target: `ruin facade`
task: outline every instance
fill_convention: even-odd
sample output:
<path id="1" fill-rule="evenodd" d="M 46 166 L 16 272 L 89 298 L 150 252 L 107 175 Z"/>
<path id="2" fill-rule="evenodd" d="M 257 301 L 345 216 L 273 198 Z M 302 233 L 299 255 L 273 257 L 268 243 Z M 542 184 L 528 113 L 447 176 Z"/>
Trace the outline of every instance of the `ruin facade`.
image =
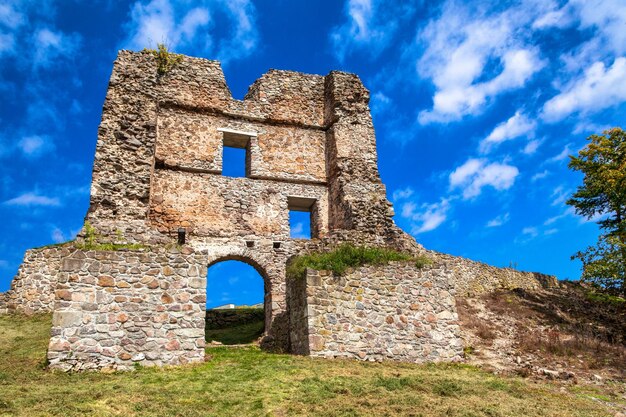
<path id="1" fill-rule="evenodd" d="M 328 357 L 344 356 L 367 360 L 396 359 L 414 361 L 460 360 L 462 352 L 454 300 L 455 292 L 475 292 L 503 287 L 535 287 L 551 281 L 551 277 L 491 267 L 480 263 L 427 251 L 393 223 L 394 212 L 378 172 L 375 134 L 369 109 L 369 92 L 355 74 L 334 71 L 325 76 L 270 70 L 253 84 L 242 101 L 232 98 L 219 62 L 187 57 L 165 74 L 159 74 L 155 57 L 150 53 L 121 51 L 115 61 L 102 114 L 93 171 L 88 222 L 76 241 L 80 243 L 28 251 L 9 292 L 0 296 L 0 312 L 53 312 L 53 325 L 48 357 L 52 369 L 130 369 L 137 363 L 144 365 L 180 364 L 203 361 L 207 266 L 226 260 L 240 260 L 253 266 L 265 280 L 265 324 L 262 346 L 273 350 Z M 285 268 L 290 257 L 309 252 L 328 250 L 341 243 L 392 248 L 412 254 L 427 254 L 436 262 L 425 270 L 404 262 L 358 268 L 341 277 L 309 269 L 306 279 L 288 280 Z M 245 149 L 245 178 L 222 176 L 224 146 Z M 311 239 L 290 238 L 289 210 L 311 212 Z M 84 243 L 109 243 L 119 250 L 102 250 Z"/>

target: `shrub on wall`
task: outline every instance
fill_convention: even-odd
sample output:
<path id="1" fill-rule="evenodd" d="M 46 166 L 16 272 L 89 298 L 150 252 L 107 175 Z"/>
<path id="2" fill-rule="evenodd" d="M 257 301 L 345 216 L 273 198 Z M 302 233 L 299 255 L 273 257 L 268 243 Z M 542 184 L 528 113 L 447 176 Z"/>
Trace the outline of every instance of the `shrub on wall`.
<path id="1" fill-rule="evenodd" d="M 305 277 L 307 268 L 318 270 L 328 270 L 337 275 L 342 275 L 347 268 L 354 268 L 366 265 L 383 265 L 393 261 L 414 261 L 417 268 L 422 268 L 433 263 L 430 258 L 423 256 L 416 257 L 409 254 L 387 248 L 356 246 L 346 243 L 329 252 L 313 253 L 292 258 L 287 266 L 287 275 L 291 278 Z"/>

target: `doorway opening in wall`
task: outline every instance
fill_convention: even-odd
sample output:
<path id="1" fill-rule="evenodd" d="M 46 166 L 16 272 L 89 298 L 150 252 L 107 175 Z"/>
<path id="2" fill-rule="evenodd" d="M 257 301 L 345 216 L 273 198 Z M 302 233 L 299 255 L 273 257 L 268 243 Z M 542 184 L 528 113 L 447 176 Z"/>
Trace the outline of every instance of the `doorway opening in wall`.
<path id="1" fill-rule="evenodd" d="M 232 345 L 257 343 L 265 331 L 265 300 L 266 290 L 263 277 L 254 267 L 247 263 L 237 260 L 223 260 L 209 266 L 207 274 L 207 290 L 206 305 L 205 338 L 208 344 L 217 344 Z"/>
<path id="2" fill-rule="evenodd" d="M 294 239 L 311 239 L 312 237 L 316 237 L 316 228 L 313 213 L 316 206 L 316 200 L 303 197 L 288 197 L 289 220 L 290 232 L 290 237 Z"/>
<path id="3" fill-rule="evenodd" d="M 256 135 L 255 133 L 239 131 L 223 128 L 218 130 L 223 134 L 222 176 L 235 177 L 246 177 L 250 175 L 250 139 Z"/>

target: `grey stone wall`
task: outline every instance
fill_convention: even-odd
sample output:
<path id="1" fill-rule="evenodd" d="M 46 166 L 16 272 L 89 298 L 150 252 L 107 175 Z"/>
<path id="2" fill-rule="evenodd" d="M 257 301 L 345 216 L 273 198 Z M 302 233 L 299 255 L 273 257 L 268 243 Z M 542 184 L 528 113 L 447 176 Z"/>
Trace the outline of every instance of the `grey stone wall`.
<path id="1" fill-rule="evenodd" d="M 5 293 L 0 294 L 0 312 L 11 313 L 15 312 L 29 314 L 52 311 L 54 307 L 54 289 L 57 283 L 57 276 L 59 271 L 61 260 L 72 252 L 74 248 L 59 247 L 28 249 L 18 271 L 12 281 L 10 290 Z"/>
<path id="2" fill-rule="evenodd" d="M 219 329 L 243 325 L 264 320 L 265 317 L 264 308 L 236 308 L 234 309 L 217 309 L 207 310 L 206 315 L 206 328 L 211 329 Z"/>
<path id="3" fill-rule="evenodd" d="M 429 251 L 428 256 L 432 257 L 435 261 L 451 271 L 457 295 L 462 296 L 473 296 L 501 289 L 513 289 L 518 288 L 534 290 L 544 287 L 553 287 L 558 285 L 556 277 L 535 272 L 528 272 L 520 271 L 510 268 L 499 268 L 484 263 L 473 261 L 465 258 Z"/>
<path id="4" fill-rule="evenodd" d="M 440 268 L 417 269 L 411 262 L 393 262 L 384 266 L 365 266 L 348 272 L 342 276 L 337 276 L 325 271 L 307 270 L 306 284 L 290 281 L 288 285 L 294 285 L 294 291 L 289 291 L 293 324 L 306 323 L 306 328 L 292 328 L 292 350 L 297 353 L 323 357 L 348 357 L 371 361 L 396 360 L 416 362 L 461 360 L 463 347 L 459 334 L 459 327 L 455 304 L 454 291 L 451 272 Z"/>
<path id="5" fill-rule="evenodd" d="M 202 361 L 204 357 L 204 340 L 206 272 L 205 255 L 186 249 L 181 252 L 177 250 L 152 252 L 119 251 L 115 252 L 93 251 L 77 251 L 63 260 L 55 294 L 52 333 L 48 351 L 50 369 L 73 370 L 102 369 L 128 370 L 137 364 L 146 366 L 159 365 L 176 365 Z"/>

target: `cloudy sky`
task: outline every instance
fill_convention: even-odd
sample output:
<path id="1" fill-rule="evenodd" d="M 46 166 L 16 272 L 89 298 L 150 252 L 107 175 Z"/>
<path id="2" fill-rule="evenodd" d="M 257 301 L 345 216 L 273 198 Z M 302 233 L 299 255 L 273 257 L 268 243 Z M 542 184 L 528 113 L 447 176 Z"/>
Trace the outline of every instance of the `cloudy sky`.
<path id="1" fill-rule="evenodd" d="M 564 203 L 582 179 L 567 169 L 568 156 L 584 146 L 586 137 L 612 126 L 624 126 L 626 115 L 626 0 L 514 1 L 439 2 L 362 0 L 324 1 L 181 0 L 65 2 L 4 0 L 0 6 L 0 211 L 3 220 L 0 238 L 0 291 L 8 288 L 26 248 L 70 240 L 80 228 L 88 205 L 90 177 L 99 118 L 113 61 L 119 49 L 139 50 L 165 40 L 175 52 L 221 60 L 234 98 L 242 98 L 251 83 L 270 68 L 325 74 L 334 68 L 357 73 L 371 92 L 371 106 L 377 131 L 380 171 L 396 210 L 396 222 L 426 247 L 502 266 L 555 274 L 560 278 L 578 278 L 580 265 L 569 256 L 595 241 L 598 226 L 577 216 Z M 235 287 L 215 290 L 213 302 L 239 301 Z"/>

